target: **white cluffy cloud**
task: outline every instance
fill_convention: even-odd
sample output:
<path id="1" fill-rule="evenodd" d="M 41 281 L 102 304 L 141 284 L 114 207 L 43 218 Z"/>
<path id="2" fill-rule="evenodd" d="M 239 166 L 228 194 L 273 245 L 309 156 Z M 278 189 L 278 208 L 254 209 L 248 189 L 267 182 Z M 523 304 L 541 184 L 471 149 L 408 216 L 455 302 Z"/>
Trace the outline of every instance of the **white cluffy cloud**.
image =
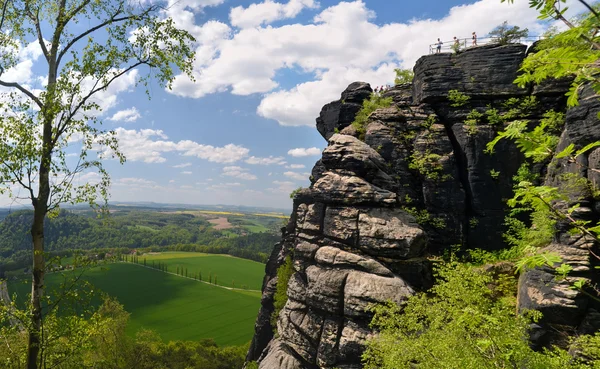
<path id="1" fill-rule="evenodd" d="M 306 8 L 316 8 L 316 3 L 308 1 L 290 1 L 286 4 L 268 1 L 245 8 L 234 8 L 230 15 L 232 24 L 243 28 L 235 29 L 221 22 L 211 21 L 195 27 L 199 36 L 194 68 L 195 84 L 181 74 L 174 82 L 172 93 L 182 96 L 199 98 L 212 93 L 228 91 L 236 95 L 264 94 L 256 114 L 288 126 L 312 126 L 320 108 L 326 103 L 339 98 L 341 91 L 350 83 L 360 79 L 377 86 L 392 83 L 394 76 L 393 69 L 397 67 L 412 68 L 418 58 L 428 53 L 428 46 L 440 37 L 445 40 L 467 37 L 475 30 L 482 38 L 497 25 L 508 19 L 515 25 L 529 29 L 533 35 L 542 33 L 546 26 L 538 23 L 536 10 L 530 9 L 527 1 L 517 1 L 513 4 L 502 3 L 498 0 L 482 0 L 454 7 L 442 19 L 414 19 L 404 23 L 376 23 L 376 14 L 368 8 L 366 1 L 357 0 L 340 3 L 322 10 L 309 24 L 262 25 L 282 16 L 281 9 L 293 3 Z M 295 86 L 279 89 L 281 70 L 292 69 L 306 78 Z M 571 15 L 584 8 L 575 0 L 567 0 Z"/>
<path id="2" fill-rule="evenodd" d="M 133 122 L 142 117 L 137 109 L 138 108 L 133 107 L 133 108 L 122 110 L 117 112 L 109 118 L 107 120 L 116 121 L 129 122 Z"/>
<path id="3" fill-rule="evenodd" d="M 252 156 L 247 159 L 244 161 L 248 164 L 255 165 L 270 165 L 274 164 L 278 165 L 282 165 L 286 164 L 286 162 L 283 157 L 275 157 L 271 156 L 263 158 L 259 157 Z"/>
<path id="4" fill-rule="evenodd" d="M 232 163 L 240 160 L 248 155 L 250 149 L 234 144 L 228 144 L 222 147 L 215 147 L 211 145 L 205 145 L 189 140 L 182 140 L 177 142 L 168 140 L 167 135 L 161 130 L 146 129 L 136 130 L 130 130 L 120 127 L 115 130 L 119 143 L 119 148 L 129 161 L 142 161 L 148 163 L 162 163 L 166 161 L 163 153 L 174 152 L 184 156 L 190 156 L 218 163 Z M 99 149 L 106 157 L 112 153 L 99 147 Z M 189 165 L 180 164 L 179 169 Z"/>
<path id="5" fill-rule="evenodd" d="M 192 163 L 186 162 L 188 163 L 184 163 L 172 166 L 175 168 L 183 168 L 188 167 L 192 165 Z"/>
<path id="6" fill-rule="evenodd" d="M 300 173 L 289 171 L 283 173 L 286 177 L 291 178 L 297 180 L 308 180 L 309 176 L 310 178 L 310 173 Z"/>
<path id="7" fill-rule="evenodd" d="M 288 151 L 288 155 L 295 157 L 299 157 L 316 156 L 321 154 L 321 150 L 320 149 L 316 147 L 311 147 L 313 148 L 298 148 L 292 149 Z"/>
<path id="8" fill-rule="evenodd" d="M 302 169 L 306 167 L 304 164 L 292 164 L 288 166 L 286 166 L 286 168 L 293 169 Z"/>
<path id="9" fill-rule="evenodd" d="M 239 167 L 240 166 L 228 166 L 223 168 L 223 172 L 222 175 L 224 176 L 228 176 L 245 180 L 256 180 L 257 178 L 258 177 L 248 172 L 248 169 Z"/>
<path id="10" fill-rule="evenodd" d="M 231 9 L 230 14 L 230 21 L 232 25 L 241 28 L 247 28 L 259 26 L 265 24 L 269 24 L 275 21 L 292 18 L 296 17 L 304 8 L 315 9 L 319 7 L 319 3 L 313 0 L 290 0 L 285 4 L 268 0 L 263 1 L 265 2 L 252 4 L 246 8 L 239 6 Z"/>

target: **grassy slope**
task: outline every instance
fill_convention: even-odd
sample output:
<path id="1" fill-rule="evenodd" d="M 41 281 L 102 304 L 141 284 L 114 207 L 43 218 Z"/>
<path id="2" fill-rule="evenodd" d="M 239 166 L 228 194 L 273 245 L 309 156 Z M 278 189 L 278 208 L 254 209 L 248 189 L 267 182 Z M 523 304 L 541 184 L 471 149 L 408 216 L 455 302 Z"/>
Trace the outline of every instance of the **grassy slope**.
<path id="1" fill-rule="evenodd" d="M 262 286 L 262 280 L 265 268 L 264 264 L 244 259 L 233 257 L 226 255 L 220 255 L 186 252 L 166 252 L 161 254 L 139 256 L 139 261 L 142 262 L 145 257 L 147 265 L 152 265 L 152 261 L 164 263 L 168 265 L 169 272 L 176 272 L 177 267 L 188 269 L 188 276 L 193 277 L 195 273 L 201 272 L 203 280 L 208 281 L 210 272 L 213 276 L 216 274 L 218 278 L 218 284 L 229 287 L 233 287 L 233 280 L 236 288 L 246 285 L 248 289 L 260 290 Z"/>
<path id="2" fill-rule="evenodd" d="M 99 289 L 117 298 L 131 315 L 128 331 L 132 334 L 142 328 L 155 330 L 166 340 L 197 340 L 201 338 L 213 338 L 220 345 L 234 345 L 247 343 L 252 338 L 254 321 L 260 304 L 260 294 L 247 291 L 240 292 L 232 291 L 135 265 L 119 263 L 109 265 L 108 270 L 93 269 L 86 274 L 86 279 Z M 14 282 L 9 285 L 11 294 L 17 292 L 20 298 L 29 292 L 29 285 Z M 48 278 L 47 285 L 57 284 L 61 276 L 52 273 Z"/>

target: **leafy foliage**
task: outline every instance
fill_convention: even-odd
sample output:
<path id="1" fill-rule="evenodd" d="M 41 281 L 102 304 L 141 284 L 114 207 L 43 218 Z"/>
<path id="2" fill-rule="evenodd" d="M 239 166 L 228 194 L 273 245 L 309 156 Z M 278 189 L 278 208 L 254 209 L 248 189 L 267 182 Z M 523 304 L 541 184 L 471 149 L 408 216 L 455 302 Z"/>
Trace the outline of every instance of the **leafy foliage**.
<path id="1" fill-rule="evenodd" d="M 598 27 L 600 23 L 598 13 L 594 14 L 595 10 L 584 1 L 579 1 L 593 11 L 574 20 L 568 20 L 563 16 L 567 8 L 560 5 L 566 0 L 530 0 L 530 6 L 538 10 L 540 19 L 559 19 L 569 28 L 563 32 L 551 34 L 536 45 L 537 52 L 529 55 L 522 64 L 521 72 L 515 82 L 522 87 L 532 83 L 539 83 L 550 78 L 571 78 L 573 82 L 568 93 L 568 106 L 574 106 L 578 104 L 578 96 L 581 89 L 586 83 L 590 83 L 597 92 L 600 88 L 597 77 L 598 69 L 596 62 L 600 56 L 600 45 L 598 35 Z M 508 1 L 512 4 L 513 0 L 500 0 L 503 2 Z"/>
<path id="2" fill-rule="evenodd" d="M 391 106 L 393 102 L 391 97 L 384 98 L 377 94 L 372 94 L 370 99 L 364 99 L 361 110 L 358 112 L 352 124 L 358 133 L 360 139 L 364 139 L 368 117 L 376 110 L 382 108 L 386 108 Z"/>
<path id="3" fill-rule="evenodd" d="M 395 85 L 403 84 L 412 82 L 414 78 L 414 72 L 408 69 L 403 69 L 397 68 L 393 70 L 395 71 L 395 80 L 395 82 L 394 80 Z"/>
<path id="4" fill-rule="evenodd" d="M 46 363 L 48 368 L 72 369 L 87 368 L 112 369 L 239 369 L 243 364 L 247 346 L 219 348 L 212 340 L 188 341 L 173 341 L 166 343 L 154 332 L 146 330 L 139 331 L 135 337 L 128 336 L 126 332 L 129 319 L 129 315 L 117 301 L 107 297 L 100 308 L 86 315 L 52 313 L 46 317 L 45 331 Z M 0 344 L 0 368 L 13 369 L 25 368 L 26 346 L 26 337 L 17 329 L 0 324 L 0 336 L 10 342 L 10 346 Z"/>
<path id="5" fill-rule="evenodd" d="M 303 188 L 304 187 L 299 187 L 295 189 L 290 193 L 290 196 L 289 194 L 290 199 L 294 199 L 294 198 L 298 192 L 299 193 Z"/>
<path id="6" fill-rule="evenodd" d="M 411 155 L 411 159 L 409 163 L 409 169 L 416 170 L 425 178 L 432 181 L 443 180 L 447 179 L 447 175 L 442 175 L 443 167 L 440 161 L 441 161 L 442 157 L 438 154 L 432 153 L 428 150 L 424 152 L 416 151 Z"/>
<path id="7" fill-rule="evenodd" d="M 291 255 L 288 255 L 285 259 L 284 263 L 278 268 L 277 273 L 277 282 L 276 291 L 273 298 L 274 308 L 271 318 L 271 324 L 274 330 L 276 330 L 277 324 L 277 320 L 280 312 L 286 304 L 288 299 L 287 295 L 288 285 L 289 280 L 295 271 L 294 269 Z"/>
<path id="8" fill-rule="evenodd" d="M 363 356 L 366 368 L 396 369 L 411 368 L 527 368 L 531 369 L 588 368 L 592 367 L 571 358 L 565 350 L 537 352 L 529 347 L 527 331 L 533 318 L 538 318 L 540 314 L 524 315 L 514 315 L 515 299 L 508 291 L 514 289 L 504 284 L 493 283 L 491 276 L 464 264 L 442 264 L 436 268 L 438 283 L 427 293 L 421 293 L 409 298 L 404 308 L 391 303 L 374 307 L 373 326 L 381 331 L 380 335 L 368 342 L 368 347 Z"/>
<path id="9" fill-rule="evenodd" d="M 489 36 L 492 38 L 492 42 L 495 42 L 504 45 L 511 43 L 518 42 L 522 38 L 526 38 L 528 35 L 528 29 L 522 29 L 517 26 L 509 26 L 507 21 L 504 21 L 503 23 L 495 28 L 489 32 Z"/>
<path id="10" fill-rule="evenodd" d="M 453 107 L 460 107 L 466 105 L 470 100 L 470 96 L 466 95 L 463 93 L 457 90 L 450 90 L 448 93 L 448 98 L 451 103 L 452 108 Z"/>

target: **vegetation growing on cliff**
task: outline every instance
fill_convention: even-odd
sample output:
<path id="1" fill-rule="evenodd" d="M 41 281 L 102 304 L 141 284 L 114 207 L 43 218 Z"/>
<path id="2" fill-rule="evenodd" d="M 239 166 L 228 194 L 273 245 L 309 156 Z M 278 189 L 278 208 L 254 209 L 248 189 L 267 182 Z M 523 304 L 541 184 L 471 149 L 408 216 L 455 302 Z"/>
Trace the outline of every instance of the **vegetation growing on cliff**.
<path id="1" fill-rule="evenodd" d="M 365 133 L 369 115 L 378 109 L 382 108 L 386 108 L 391 106 L 393 101 L 391 97 L 385 98 L 377 94 L 372 94 L 370 98 L 364 100 L 361 109 L 357 114 L 352 124 L 352 125 L 356 130 L 358 134 L 359 139 L 364 140 Z"/>
<path id="2" fill-rule="evenodd" d="M 531 369 L 594 368 L 594 365 L 573 358 L 566 351 L 558 349 L 551 351 L 536 352 L 530 346 L 527 333 L 531 322 L 539 318 L 539 314 L 532 313 L 515 315 L 515 299 L 516 279 L 510 275 L 498 280 L 480 270 L 465 264 L 452 263 L 437 265 L 437 284 L 427 293 L 421 293 L 409 298 L 406 306 L 400 307 L 394 304 L 375 306 L 373 310 L 375 314 L 372 325 L 382 333 L 369 342 L 363 360 L 367 369 L 458 368 L 526 368 Z M 600 338 L 589 336 L 576 342 L 577 346 L 589 355 L 587 360 L 599 360 Z"/>
<path id="3" fill-rule="evenodd" d="M 275 332 L 277 328 L 277 321 L 280 312 L 283 308 L 287 302 L 288 298 L 287 293 L 288 287 L 288 283 L 291 277 L 295 271 L 294 269 L 291 255 L 288 255 L 285 259 L 284 263 L 277 269 L 277 282 L 276 291 L 273 298 L 274 310 L 271 317 L 271 324 Z"/>
<path id="4" fill-rule="evenodd" d="M 408 69 L 404 69 L 396 68 L 395 70 L 394 68 L 395 74 L 395 82 L 394 80 L 395 85 L 403 84 L 408 83 L 412 83 L 412 82 L 414 78 L 414 72 Z"/>

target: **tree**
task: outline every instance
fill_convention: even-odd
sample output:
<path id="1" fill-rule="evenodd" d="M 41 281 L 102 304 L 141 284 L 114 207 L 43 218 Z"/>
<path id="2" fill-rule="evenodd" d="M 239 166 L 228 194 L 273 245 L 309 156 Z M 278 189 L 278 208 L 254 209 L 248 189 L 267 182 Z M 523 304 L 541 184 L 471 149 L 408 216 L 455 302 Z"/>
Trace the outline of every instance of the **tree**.
<path id="1" fill-rule="evenodd" d="M 600 56 L 600 41 L 598 34 L 600 27 L 600 15 L 588 4 L 584 1 L 579 1 L 591 11 L 573 20 L 568 20 L 563 16 L 565 9 L 561 9 L 560 5 L 564 0 L 547 1 L 531 0 L 531 7 L 535 7 L 540 13 L 539 19 L 554 19 L 562 21 L 569 29 L 564 32 L 553 34 L 536 44 L 536 53 L 532 53 L 523 61 L 522 72 L 515 82 L 522 87 L 532 83 L 539 83 L 549 78 L 572 78 L 573 80 L 568 96 L 568 106 L 574 106 L 578 104 L 578 95 L 583 86 L 590 84 L 597 92 L 600 88 L 600 84 L 597 77 L 598 73 L 598 67 L 596 62 Z M 501 0 L 511 2 L 514 0 Z"/>
<path id="2" fill-rule="evenodd" d="M 517 42 L 522 38 L 526 38 L 528 35 L 528 29 L 522 29 L 517 26 L 509 26 L 507 21 L 504 22 L 491 31 L 488 35 L 492 38 L 492 42 L 495 42 L 504 45 Z"/>
<path id="3" fill-rule="evenodd" d="M 98 208 L 97 198 L 107 201 L 110 179 L 102 164 L 102 158 L 114 158 L 123 163 L 125 158 L 119 151 L 116 133 L 99 128 L 102 107 L 97 100 L 99 93 L 104 92 L 119 78 L 130 76 L 132 71 L 144 68 L 148 73 L 140 76 L 136 83 L 146 85 L 152 76 L 164 87 L 170 87 L 175 75 L 174 67 L 191 77 L 193 54 L 191 44 L 194 40 L 190 34 L 176 28 L 171 19 L 161 19 L 161 7 L 155 4 L 137 5 L 129 1 L 60 0 L 51 2 L 38 0 L 16 1 L 0 1 L 0 85 L 7 89 L 1 94 L 0 111 L 0 175 L 1 191 L 19 199 L 19 193 L 12 193 L 12 185 L 17 184 L 25 191 L 34 211 L 31 229 L 33 253 L 31 307 L 27 336 L 27 369 L 39 368 L 44 360 L 42 346 L 44 278 L 46 270 L 44 250 L 44 224 L 46 216 L 56 214 L 61 203 L 86 203 Z M 10 80 L 6 72 L 19 64 L 19 51 L 29 42 L 36 42 L 41 50 L 47 73 L 46 83 L 40 91 Z M 66 156 L 66 148 L 76 140 L 81 148 L 77 164 L 71 165 Z M 95 169 L 101 180 L 95 183 L 76 184 L 78 176 Z M 99 153 L 97 157 L 90 155 L 91 149 Z"/>
<path id="4" fill-rule="evenodd" d="M 404 69 L 396 68 L 395 70 L 394 68 L 395 74 L 395 82 L 394 80 L 395 85 L 410 83 L 413 81 L 414 75 L 413 71 L 412 71 L 408 69 Z"/>

